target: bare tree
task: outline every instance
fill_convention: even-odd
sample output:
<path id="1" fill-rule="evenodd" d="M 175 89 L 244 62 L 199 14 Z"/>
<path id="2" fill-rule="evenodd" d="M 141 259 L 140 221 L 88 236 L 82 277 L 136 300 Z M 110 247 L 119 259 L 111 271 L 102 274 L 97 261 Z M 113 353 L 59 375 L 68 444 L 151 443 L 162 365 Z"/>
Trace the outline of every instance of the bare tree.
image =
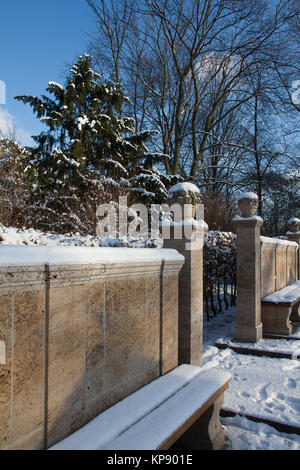
<path id="1" fill-rule="evenodd" d="M 171 159 L 165 159 L 165 171 L 170 174 L 180 173 L 186 178 L 197 182 L 207 189 L 231 192 L 230 188 L 243 184 L 245 158 L 255 162 L 259 193 L 260 179 L 279 152 L 274 150 L 272 158 L 267 158 L 268 149 L 261 149 L 259 142 L 259 103 L 267 94 L 272 102 L 277 93 L 274 85 L 267 87 L 252 83 L 251 77 L 257 77 L 257 69 L 281 76 L 280 60 L 284 54 L 284 47 L 280 40 L 291 23 L 297 29 L 294 12 L 286 0 L 272 2 L 249 0 L 147 0 L 125 2 L 118 0 L 86 0 L 96 14 L 99 34 L 93 41 L 93 50 L 102 71 L 112 73 L 121 80 L 132 102 L 132 110 L 139 129 L 145 126 L 158 130 L 159 137 L 154 143 L 158 151 L 170 155 Z M 252 124 L 249 123 L 251 109 Z"/>

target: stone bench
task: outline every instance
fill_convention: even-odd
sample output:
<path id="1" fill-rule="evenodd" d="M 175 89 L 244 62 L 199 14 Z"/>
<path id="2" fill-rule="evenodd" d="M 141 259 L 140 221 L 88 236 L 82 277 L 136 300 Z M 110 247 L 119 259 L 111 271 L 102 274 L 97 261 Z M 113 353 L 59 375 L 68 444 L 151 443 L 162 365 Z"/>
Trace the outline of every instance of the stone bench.
<path id="1" fill-rule="evenodd" d="M 300 291 L 300 281 L 296 281 L 280 290 L 267 296 L 262 299 L 262 308 L 261 312 L 264 332 L 268 333 L 290 335 L 292 331 L 291 315 L 293 314 L 293 320 L 297 319 L 300 320 L 299 315 Z"/>
<path id="2" fill-rule="evenodd" d="M 215 369 L 203 370 L 200 366 L 186 365 L 181 365 L 142 388 L 103 412 L 82 428 L 50 448 L 50 450 L 146 450 L 165 450 L 174 444 L 191 449 L 219 449 L 223 447 L 225 436 L 224 430 L 219 421 L 219 413 L 222 405 L 224 393 L 232 376 L 227 372 Z"/>

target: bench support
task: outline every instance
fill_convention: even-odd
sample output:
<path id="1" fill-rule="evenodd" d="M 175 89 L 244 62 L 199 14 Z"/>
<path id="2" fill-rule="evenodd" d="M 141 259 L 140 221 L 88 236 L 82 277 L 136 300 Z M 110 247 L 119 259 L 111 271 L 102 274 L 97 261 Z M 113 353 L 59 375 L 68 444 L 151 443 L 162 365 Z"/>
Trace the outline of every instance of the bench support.
<path id="1" fill-rule="evenodd" d="M 180 448 L 180 447 L 191 450 L 220 450 L 223 448 L 225 441 L 225 431 L 223 426 L 221 425 L 219 417 L 224 398 L 224 392 L 214 402 L 203 414 L 176 442 L 176 447 Z"/>
<path id="2" fill-rule="evenodd" d="M 294 305 L 292 309 L 292 312 L 290 318 L 291 322 L 299 323 L 300 321 L 300 305 L 299 303 L 295 305 Z"/>
<path id="3" fill-rule="evenodd" d="M 292 311 L 292 307 L 289 303 L 288 305 L 282 304 L 266 303 L 262 302 L 262 318 L 263 328 L 264 332 L 269 333 L 288 335 L 292 334 L 292 326 L 290 318 Z"/>

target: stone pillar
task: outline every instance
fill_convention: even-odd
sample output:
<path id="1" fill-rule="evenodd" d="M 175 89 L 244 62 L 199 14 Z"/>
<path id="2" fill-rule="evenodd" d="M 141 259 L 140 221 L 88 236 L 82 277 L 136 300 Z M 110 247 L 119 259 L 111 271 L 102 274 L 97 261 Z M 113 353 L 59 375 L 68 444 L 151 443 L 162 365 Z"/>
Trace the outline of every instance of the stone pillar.
<path id="1" fill-rule="evenodd" d="M 299 247 L 298 251 L 297 266 L 297 278 L 299 281 L 300 277 L 300 219 L 295 217 L 290 219 L 289 220 L 287 225 L 288 229 L 286 236 L 287 236 L 289 241 L 293 241 L 297 243 Z M 290 318 L 291 322 L 299 324 L 300 320 L 300 305 L 294 305 L 292 311 Z"/>
<path id="2" fill-rule="evenodd" d="M 180 183 L 171 188 L 168 195 L 168 206 L 174 214 L 174 221 L 162 225 L 162 235 L 164 239 L 164 247 L 175 249 L 185 257 L 185 262 L 179 274 L 178 311 L 178 356 L 179 364 L 187 364 L 202 365 L 203 308 L 203 238 L 208 228 L 203 219 L 199 221 L 199 209 L 203 208 L 200 204 L 200 194 L 198 188 L 191 183 Z M 197 221 L 195 218 L 197 210 Z"/>
<path id="3" fill-rule="evenodd" d="M 241 212 L 241 216 L 235 216 L 234 221 L 236 226 L 237 242 L 237 271 L 236 275 L 237 281 L 237 317 L 235 331 L 235 340 L 243 342 L 255 342 L 262 338 L 261 307 L 261 270 L 260 247 L 260 229 L 263 223 L 262 219 L 255 215 L 258 204 L 258 199 L 256 194 L 250 192 L 242 195 L 239 199 L 238 204 Z"/>
<path id="4" fill-rule="evenodd" d="M 290 218 L 287 225 L 288 226 L 288 230 L 286 234 L 287 236 L 289 241 L 293 241 L 295 242 L 299 245 L 298 256 L 298 279 L 300 279 L 300 219 L 298 218 Z"/>

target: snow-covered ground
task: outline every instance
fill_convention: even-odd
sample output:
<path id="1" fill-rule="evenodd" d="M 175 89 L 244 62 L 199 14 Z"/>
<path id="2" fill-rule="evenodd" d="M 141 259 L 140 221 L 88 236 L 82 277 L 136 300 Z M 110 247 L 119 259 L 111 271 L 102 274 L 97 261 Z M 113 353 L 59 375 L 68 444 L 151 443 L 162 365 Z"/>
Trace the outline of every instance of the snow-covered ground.
<path id="1" fill-rule="evenodd" d="M 254 422 L 242 416 L 236 415 L 235 417 L 229 418 L 222 418 L 221 421 L 226 428 L 227 443 L 224 450 L 300 450 L 300 436 L 295 434 L 280 433 L 267 424 Z"/>
<path id="2" fill-rule="evenodd" d="M 296 360 L 254 356 L 238 354 L 230 349 L 220 350 L 214 346 L 215 340 L 228 341 L 234 338 L 235 307 L 204 323 L 204 368 L 218 367 L 230 372 L 233 377 L 225 394 L 223 409 L 244 415 L 250 415 L 262 419 L 269 420 L 300 428 L 300 361 Z M 234 418 L 222 418 L 222 423 L 226 426 L 227 444 L 227 449 L 236 450 L 291 450 L 295 449 L 300 450 L 300 435 L 281 433 L 274 428 L 263 423 L 257 423 L 237 414 Z M 300 340 L 283 340 L 264 339 L 250 346 L 260 349 L 265 349 L 269 351 L 282 351 L 300 354 Z M 295 334 L 299 336 L 299 330 Z"/>

